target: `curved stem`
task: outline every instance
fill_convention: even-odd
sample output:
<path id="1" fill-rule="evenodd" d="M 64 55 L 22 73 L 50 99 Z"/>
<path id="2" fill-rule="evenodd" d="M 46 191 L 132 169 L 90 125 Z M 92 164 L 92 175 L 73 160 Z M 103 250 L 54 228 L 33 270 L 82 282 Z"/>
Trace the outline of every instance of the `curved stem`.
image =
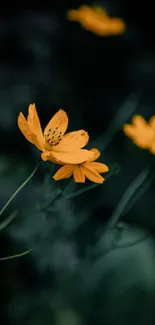
<path id="1" fill-rule="evenodd" d="M 150 167 L 146 169 L 142 170 L 138 176 L 134 180 L 130 185 L 125 192 L 116 208 L 112 214 L 112 215 L 107 223 L 106 228 L 106 229 L 113 228 L 119 219 L 128 203 L 129 202 L 136 191 L 138 189 L 148 176 L 150 171 Z"/>
<path id="2" fill-rule="evenodd" d="M 113 140 L 116 133 L 122 130 L 122 126 L 125 122 L 126 124 L 127 119 L 133 115 L 137 108 L 139 104 L 141 97 L 141 93 L 137 93 L 139 94 L 132 94 L 127 97 L 121 105 L 116 114 L 112 119 L 109 126 L 102 135 L 97 138 L 98 143 L 100 144 L 101 148 L 100 147 L 101 152 L 105 151 L 108 146 Z"/>
<path id="3" fill-rule="evenodd" d="M 21 185 L 14 193 L 4 206 L 0 211 L 0 218 L 2 214 L 5 210 L 15 197 L 22 189 L 30 180 L 34 175 L 38 168 L 39 164 L 39 162 L 36 167 L 34 169 L 30 175 Z"/>
<path id="4" fill-rule="evenodd" d="M 128 213 L 137 201 L 142 196 L 152 183 L 155 177 L 155 174 L 154 174 L 152 175 L 148 178 L 149 179 L 144 180 L 144 185 L 143 183 L 141 188 L 140 186 L 140 188 L 133 198 L 132 198 L 130 203 L 129 203 L 125 209 L 125 214 Z"/>
<path id="5" fill-rule="evenodd" d="M 68 199 L 78 196 L 96 187 L 100 185 L 101 185 L 103 184 L 98 184 L 95 183 L 91 184 L 87 186 L 86 187 L 76 191 L 75 192 L 71 194 L 65 195 L 65 198 Z"/>
<path id="6" fill-rule="evenodd" d="M 29 249 L 31 250 L 28 250 L 19 254 L 14 255 L 6 257 L 4 257 L 0 258 L 0 261 L 3 261 L 12 259 L 24 256 L 28 254 L 32 251 L 33 251 L 33 249 Z"/>
<path id="7" fill-rule="evenodd" d="M 17 211 L 13 211 L 15 212 L 11 213 L 11 215 L 6 218 L 5 219 L 5 220 L 0 223 L 0 231 L 4 230 L 15 218 L 17 215 Z"/>

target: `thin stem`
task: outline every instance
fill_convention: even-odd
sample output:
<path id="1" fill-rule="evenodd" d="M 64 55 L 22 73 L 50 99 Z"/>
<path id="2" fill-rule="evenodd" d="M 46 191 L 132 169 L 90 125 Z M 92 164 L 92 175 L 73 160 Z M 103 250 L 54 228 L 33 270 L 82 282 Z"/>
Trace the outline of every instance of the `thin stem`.
<path id="1" fill-rule="evenodd" d="M 150 171 L 150 168 L 146 168 L 148 169 L 143 169 L 133 182 L 130 185 L 125 192 L 116 208 L 112 214 L 112 215 L 107 223 L 106 228 L 106 229 L 113 228 L 119 219 L 122 214 L 128 203 L 131 199 L 134 194 L 141 185 L 145 180 L 148 176 Z"/>
<path id="2" fill-rule="evenodd" d="M 23 188 L 30 180 L 34 175 L 38 168 L 39 164 L 39 162 L 33 171 L 30 175 L 22 184 L 14 193 L 4 206 L 1 210 L 0 213 L 0 218 L 2 214 L 5 210 L 15 197 Z"/>
<path id="3" fill-rule="evenodd" d="M 72 194 L 69 194 L 64 197 L 67 199 L 69 199 L 80 195 L 96 187 L 100 185 L 101 185 L 103 184 L 98 184 L 94 183 L 92 184 L 91 184 L 81 189 L 76 191 Z"/>
<path id="4" fill-rule="evenodd" d="M 14 255 L 6 257 L 0 258 L 0 261 L 3 261 L 12 259 L 24 256 L 28 254 L 33 251 L 33 249 L 29 249 L 31 250 L 28 250 L 19 254 Z"/>
<path id="5" fill-rule="evenodd" d="M 138 194 L 137 192 L 131 201 L 127 206 L 123 214 L 126 213 L 124 214 L 128 213 L 137 201 L 146 191 L 152 183 L 155 177 L 155 173 L 154 175 L 151 175 L 148 180 L 147 178 L 145 182 L 144 180 L 144 184 L 141 185 L 143 186 L 139 189 Z"/>
<path id="6" fill-rule="evenodd" d="M 11 215 L 6 218 L 5 219 L 5 220 L 0 223 L 0 231 L 4 230 L 15 218 L 16 217 L 18 212 L 17 211 L 13 211 L 15 212 L 11 213 Z"/>
<path id="7" fill-rule="evenodd" d="M 117 111 L 117 113 L 113 118 L 108 128 L 102 135 L 97 138 L 98 143 L 102 144 L 101 145 L 101 152 L 105 151 L 105 150 L 111 142 L 113 139 L 116 133 L 120 131 L 122 128 L 122 126 L 130 116 L 132 116 L 139 104 L 141 96 L 141 94 L 136 94 L 138 95 L 132 94 L 126 98 L 120 107 Z"/>

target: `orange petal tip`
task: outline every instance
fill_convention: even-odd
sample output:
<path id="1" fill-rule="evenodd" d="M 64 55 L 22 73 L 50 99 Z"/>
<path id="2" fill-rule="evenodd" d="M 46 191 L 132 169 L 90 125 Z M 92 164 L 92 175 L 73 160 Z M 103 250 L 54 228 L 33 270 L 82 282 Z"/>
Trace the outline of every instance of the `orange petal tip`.
<path id="1" fill-rule="evenodd" d="M 31 103 L 33 104 L 29 104 L 28 110 L 29 109 L 37 108 L 36 107 L 35 103 Z"/>
<path id="2" fill-rule="evenodd" d="M 122 128 L 122 129 L 125 134 L 128 130 L 128 127 L 132 126 L 129 124 L 125 124 Z"/>

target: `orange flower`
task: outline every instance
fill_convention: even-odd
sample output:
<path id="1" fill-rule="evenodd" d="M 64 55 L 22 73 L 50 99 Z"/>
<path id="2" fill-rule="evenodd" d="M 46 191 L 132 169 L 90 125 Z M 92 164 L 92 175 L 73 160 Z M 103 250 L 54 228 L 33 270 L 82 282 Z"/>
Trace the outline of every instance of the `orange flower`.
<path id="1" fill-rule="evenodd" d="M 74 164 L 76 165 L 71 164 L 67 164 L 63 166 L 57 171 L 53 177 L 56 180 L 66 179 L 72 176 L 73 174 L 74 180 L 75 182 L 80 183 L 85 183 L 86 178 L 95 183 L 97 183 L 102 184 L 105 179 L 98 173 L 103 173 L 108 172 L 109 168 L 104 164 L 99 162 L 94 161 L 99 158 L 100 154 L 99 150 L 95 148 L 90 150 L 90 152 L 94 153 L 93 158 L 90 158 L 82 164 Z"/>
<path id="2" fill-rule="evenodd" d="M 153 154 L 155 154 L 155 116 L 152 116 L 149 121 L 150 122 L 145 121 L 145 120 L 142 116 L 138 115 L 135 115 L 132 120 L 132 124 L 125 124 L 123 128 L 124 133 L 130 138 L 131 138 L 134 143 L 139 147 L 142 149 L 147 149 Z"/>
<path id="3" fill-rule="evenodd" d="M 60 109 L 52 118 L 49 122 L 45 128 L 43 133 L 41 127 L 39 118 L 36 109 L 35 104 L 30 104 L 28 110 L 28 114 L 27 121 L 24 116 L 21 112 L 18 117 L 18 125 L 21 131 L 28 141 L 35 145 L 42 152 L 41 157 L 43 161 L 49 160 L 53 162 L 63 164 L 68 163 L 75 164 L 84 162 L 88 159 L 93 157 L 93 153 L 87 150 L 82 149 L 87 143 L 89 139 L 89 136 L 87 132 L 83 130 L 76 131 L 65 134 L 68 126 L 68 117 L 65 111 Z"/>
<path id="4" fill-rule="evenodd" d="M 76 10 L 69 10 L 67 14 L 68 19 L 72 21 L 76 21 L 80 23 L 84 28 L 97 34 L 100 36 L 105 36 L 121 34 L 125 31 L 125 24 L 122 19 L 116 18 L 110 18 L 107 13 L 103 8 L 99 7 L 91 7 L 83 5 L 78 9 Z"/>

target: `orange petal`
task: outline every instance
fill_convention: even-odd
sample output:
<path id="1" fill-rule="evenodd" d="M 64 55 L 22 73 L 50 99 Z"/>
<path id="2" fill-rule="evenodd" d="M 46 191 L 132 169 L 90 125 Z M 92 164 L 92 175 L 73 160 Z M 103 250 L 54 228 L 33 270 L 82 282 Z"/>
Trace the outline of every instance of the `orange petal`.
<path id="1" fill-rule="evenodd" d="M 23 114 L 24 113 L 19 112 L 21 113 L 19 114 L 17 122 L 18 122 L 18 126 L 20 130 L 28 141 L 32 143 L 33 143 L 32 137 L 32 133 L 28 124 Z"/>
<path id="2" fill-rule="evenodd" d="M 57 161 L 61 162 L 63 164 L 79 164 L 84 162 L 88 159 L 92 157 L 93 153 L 87 150 L 83 149 L 79 149 L 79 150 L 72 152 L 62 152 L 52 151 L 54 150 L 47 152 L 47 151 L 43 153 L 41 157 L 42 157 L 43 160 L 51 160 L 51 162 L 53 158 Z"/>
<path id="3" fill-rule="evenodd" d="M 133 140 L 134 143 L 139 147 L 143 149 L 148 149 L 150 144 L 151 144 L 152 140 L 152 136 L 151 138 L 146 136 L 136 136 Z"/>
<path id="4" fill-rule="evenodd" d="M 87 167 L 89 166 L 86 167 L 82 165 L 81 167 L 83 171 L 84 175 L 85 173 L 86 178 L 87 178 L 91 181 L 95 183 L 99 183 L 99 184 L 103 183 L 104 179 L 105 180 L 99 173 L 94 170 L 90 168 Z"/>
<path id="5" fill-rule="evenodd" d="M 141 128 L 146 127 L 148 124 L 145 119 L 141 116 L 139 115 L 135 115 L 134 117 L 133 115 L 132 122 L 136 127 Z"/>
<path id="6" fill-rule="evenodd" d="M 57 181 L 62 179 L 66 179 L 70 177 L 71 177 L 72 173 L 73 175 L 74 165 L 68 164 L 66 165 L 65 165 L 58 169 L 58 171 L 54 174 L 53 178 Z"/>
<path id="7" fill-rule="evenodd" d="M 27 120 L 28 124 L 29 125 L 32 132 L 32 133 L 36 135 L 38 144 L 40 150 L 42 150 L 44 142 L 44 139 L 41 127 L 40 122 L 36 108 L 35 104 L 30 104 L 28 110 L 28 116 Z"/>
<path id="8" fill-rule="evenodd" d="M 90 21 L 91 25 L 90 26 L 92 31 L 93 31 L 102 36 L 107 35 L 107 34 L 109 31 L 109 26 L 111 25 L 110 23 L 110 19 L 108 18 L 104 18 L 103 20 L 103 18 L 98 15 L 100 14 L 96 14 Z"/>
<path id="9" fill-rule="evenodd" d="M 18 126 L 21 131 L 27 140 L 33 144 L 40 150 L 41 150 L 40 146 L 38 142 L 38 140 L 35 134 L 33 133 L 32 132 L 30 127 L 23 114 L 21 112 L 18 117 Z"/>
<path id="10" fill-rule="evenodd" d="M 94 148 L 90 149 L 91 153 L 92 151 L 94 155 L 92 155 L 94 156 L 87 161 L 93 161 L 97 160 L 100 156 L 101 155 L 100 151 L 96 148 Z"/>
<path id="11" fill-rule="evenodd" d="M 149 125 L 143 118 L 143 117 L 136 115 L 138 116 L 134 116 L 132 122 L 133 120 L 133 125 L 127 124 L 124 125 L 123 130 L 125 134 L 133 140 L 135 144 L 141 148 L 146 149 L 152 141 L 154 136 L 154 132 L 152 128 Z"/>
<path id="12" fill-rule="evenodd" d="M 41 158 L 43 161 L 46 161 L 48 160 L 54 163 L 62 165 L 64 163 L 54 157 L 51 152 L 49 154 L 49 151 L 44 151 L 43 153 L 42 151 Z"/>
<path id="13" fill-rule="evenodd" d="M 68 126 L 68 117 L 65 111 L 61 109 L 52 117 L 52 118 L 47 125 L 44 131 L 44 135 L 47 136 L 47 135 L 50 131 L 50 129 L 54 129 L 54 130 L 56 129 L 60 134 L 60 131 L 62 136 L 66 131 Z"/>
<path id="14" fill-rule="evenodd" d="M 149 121 L 149 124 L 154 131 L 155 131 L 155 116 L 152 116 Z"/>
<path id="15" fill-rule="evenodd" d="M 78 10 L 78 11 L 83 13 L 84 15 L 86 12 L 90 12 L 89 13 L 93 11 L 94 10 L 90 7 L 86 5 L 81 5 Z"/>
<path id="16" fill-rule="evenodd" d="M 127 124 L 126 123 L 123 127 L 123 130 L 125 134 L 126 135 L 131 138 L 135 137 L 136 133 L 137 135 L 137 130 L 136 129 L 133 125 Z"/>
<path id="17" fill-rule="evenodd" d="M 102 163 L 98 162 L 94 162 L 88 161 L 90 162 L 86 162 L 82 165 L 87 168 L 92 168 L 90 169 L 94 170 L 99 173 L 104 173 L 109 171 L 109 170 L 108 166 Z"/>
<path id="18" fill-rule="evenodd" d="M 94 12 L 96 12 L 98 15 L 99 13 L 102 18 L 104 17 L 105 20 L 105 18 L 109 19 L 108 15 L 106 11 L 106 10 L 101 7 L 95 6 L 93 6 Z"/>
<path id="19" fill-rule="evenodd" d="M 123 33 L 125 30 L 125 23 L 123 22 L 124 21 L 118 18 L 111 18 L 113 19 L 109 19 L 109 33 L 113 34 L 117 34 L 115 35 Z"/>
<path id="20" fill-rule="evenodd" d="M 82 148 L 88 143 L 89 137 L 89 136 L 87 132 L 83 130 L 78 130 L 80 131 L 76 131 L 65 134 L 59 144 L 53 147 L 52 150 L 55 151 L 61 151 L 65 152 L 74 151 L 78 151 L 76 150 Z"/>
<path id="21" fill-rule="evenodd" d="M 149 151 L 153 154 L 155 154 L 155 141 L 154 141 L 150 144 L 149 148 Z"/>
<path id="22" fill-rule="evenodd" d="M 67 13 L 67 18 L 71 21 L 78 21 L 79 16 L 80 17 L 79 13 L 80 14 L 78 10 L 69 10 Z"/>
<path id="23" fill-rule="evenodd" d="M 99 14 L 92 8 L 88 6 L 84 5 L 82 5 L 78 10 L 74 11 L 74 14 L 72 10 L 72 15 L 71 20 L 75 20 L 79 22 L 83 27 L 88 29 L 89 30 L 94 22 L 98 20 L 98 18 Z"/>
<path id="24" fill-rule="evenodd" d="M 90 7 L 86 5 L 81 5 L 77 11 L 78 15 L 78 21 L 81 22 L 81 20 L 84 20 L 90 17 L 90 19 L 93 15 L 93 9 Z"/>
<path id="25" fill-rule="evenodd" d="M 75 165 L 75 167 L 73 171 L 74 181 L 77 183 L 85 183 L 85 175 L 83 171 L 83 170 L 80 165 Z"/>

